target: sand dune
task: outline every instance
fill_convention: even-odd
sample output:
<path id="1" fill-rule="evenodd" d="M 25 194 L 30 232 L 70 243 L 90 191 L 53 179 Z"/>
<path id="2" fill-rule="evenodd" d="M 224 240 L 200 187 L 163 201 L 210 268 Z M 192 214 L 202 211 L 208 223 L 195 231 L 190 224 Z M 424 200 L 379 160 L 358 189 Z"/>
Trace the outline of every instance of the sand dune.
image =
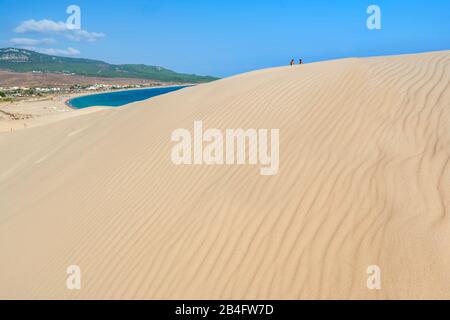
<path id="1" fill-rule="evenodd" d="M 281 299 L 450 298 L 450 51 L 415 55 L 343 60 L 261 70 L 186 89 L 121 108 L 101 111 L 17 132 L 0 134 L 0 298 L 104 299 L 108 298 L 183 299 Z M 175 166 L 170 159 L 172 130 L 192 127 L 195 120 L 202 120 L 205 126 L 213 128 L 280 128 L 280 170 L 276 176 L 260 176 L 255 166 Z M 66 267 L 77 264 L 82 269 L 82 290 L 70 292 L 66 287 Z M 366 268 L 376 264 L 381 268 L 382 290 L 368 290 Z"/>

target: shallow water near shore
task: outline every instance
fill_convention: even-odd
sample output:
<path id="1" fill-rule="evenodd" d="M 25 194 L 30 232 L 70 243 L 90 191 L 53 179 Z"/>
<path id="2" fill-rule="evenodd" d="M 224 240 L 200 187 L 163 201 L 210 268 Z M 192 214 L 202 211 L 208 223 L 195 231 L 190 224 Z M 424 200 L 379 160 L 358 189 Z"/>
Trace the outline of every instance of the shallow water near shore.
<path id="1" fill-rule="evenodd" d="M 111 92 L 84 96 L 78 97 L 70 100 L 66 103 L 71 107 L 78 109 L 82 109 L 95 106 L 102 106 L 119 107 L 130 103 L 145 100 L 157 96 L 182 89 L 188 86 L 172 86 L 174 87 L 151 88 L 131 90 Z"/>

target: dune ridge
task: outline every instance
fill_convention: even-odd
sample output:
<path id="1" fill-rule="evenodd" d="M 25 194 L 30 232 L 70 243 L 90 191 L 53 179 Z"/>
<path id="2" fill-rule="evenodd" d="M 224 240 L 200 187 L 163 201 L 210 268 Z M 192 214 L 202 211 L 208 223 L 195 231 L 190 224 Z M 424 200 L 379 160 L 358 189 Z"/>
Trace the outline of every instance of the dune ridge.
<path id="1" fill-rule="evenodd" d="M 423 54 L 341 60 L 261 70 L 185 89 L 121 108 L 104 110 L 17 132 L 0 134 L 0 298 L 87 299 L 361 299 L 450 299 L 450 51 Z M 253 166 L 174 166 L 170 160 L 171 132 L 178 128 L 191 128 L 197 119 L 210 128 L 280 128 L 280 167 L 277 176 L 263 177 Z M 82 290 L 69 292 L 66 287 L 66 267 L 79 264 L 82 274 Z M 366 270 L 371 264 L 381 267 L 382 290 L 368 290 Z"/>

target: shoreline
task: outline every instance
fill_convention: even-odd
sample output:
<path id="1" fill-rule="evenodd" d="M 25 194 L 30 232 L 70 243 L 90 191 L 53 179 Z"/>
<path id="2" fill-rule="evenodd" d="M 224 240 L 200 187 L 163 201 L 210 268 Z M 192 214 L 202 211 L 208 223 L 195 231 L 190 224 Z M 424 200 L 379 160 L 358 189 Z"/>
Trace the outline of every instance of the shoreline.
<path id="1" fill-rule="evenodd" d="M 98 107 L 94 106 L 80 109 L 74 107 L 69 103 L 72 99 L 94 95 L 109 94 L 107 93 L 149 89 L 166 88 L 180 86 L 191 86 L 196 84 L 169 84 L 171 85 L 146 87 L 138 88 L 131 88 L 120 90 L 107 90 L 94 92 L 86 91 L 64 94 L 51 94 L 45 97 L 35 98 L 28 98 L 16 101 L 0 103 L 0 133 L 11 132 L 22 130 L 46 124 L 80 114 L 81 110 L 93 109 L 89 111 L 83 111 L 82 114 L 104 109 L 104 107 Z"/>
<path id="2" fill-rule="evenodd" d="M 109 90 L 93 93 L 87 93 L 89 94 L 84 93 L 80 95 L 68 98 L 64 102 L 66 106 L 73 110 L 79 110 L 81 109 L 75 107 L 70 104 L 70 101 L 76 98 L 86 97 L 91 96 L 106 94 L 117 92 L 121 92 L 134 91 L 152 89 L 168 88 L 175 87 L 188 87 L 198 85 L 196 84 L 173 84 L 175 85 L 154 86 L 150 87 L 134 88 L 123 89 L 117 90 Z"/>

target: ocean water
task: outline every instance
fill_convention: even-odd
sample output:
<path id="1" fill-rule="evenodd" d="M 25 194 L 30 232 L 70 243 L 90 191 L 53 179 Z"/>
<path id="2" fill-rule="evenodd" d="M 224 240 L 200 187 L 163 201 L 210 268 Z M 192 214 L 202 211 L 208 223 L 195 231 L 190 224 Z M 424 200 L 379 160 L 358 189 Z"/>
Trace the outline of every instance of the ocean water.
<path id="1" fill-rule="evenodd" d="M 77 109 L 81 109 L 90 107 L 95 106 L 104 106 L 119 107 L 130 103 L 145 100 L 157 96 L 171 92 L 179 90 L 187 86 L 173 86 L 175 87 L 155 88 L 151 88 L 121 91 L 97 94 L 79 97 L 72 99 L 67 102 L 70 106 Z"/>

